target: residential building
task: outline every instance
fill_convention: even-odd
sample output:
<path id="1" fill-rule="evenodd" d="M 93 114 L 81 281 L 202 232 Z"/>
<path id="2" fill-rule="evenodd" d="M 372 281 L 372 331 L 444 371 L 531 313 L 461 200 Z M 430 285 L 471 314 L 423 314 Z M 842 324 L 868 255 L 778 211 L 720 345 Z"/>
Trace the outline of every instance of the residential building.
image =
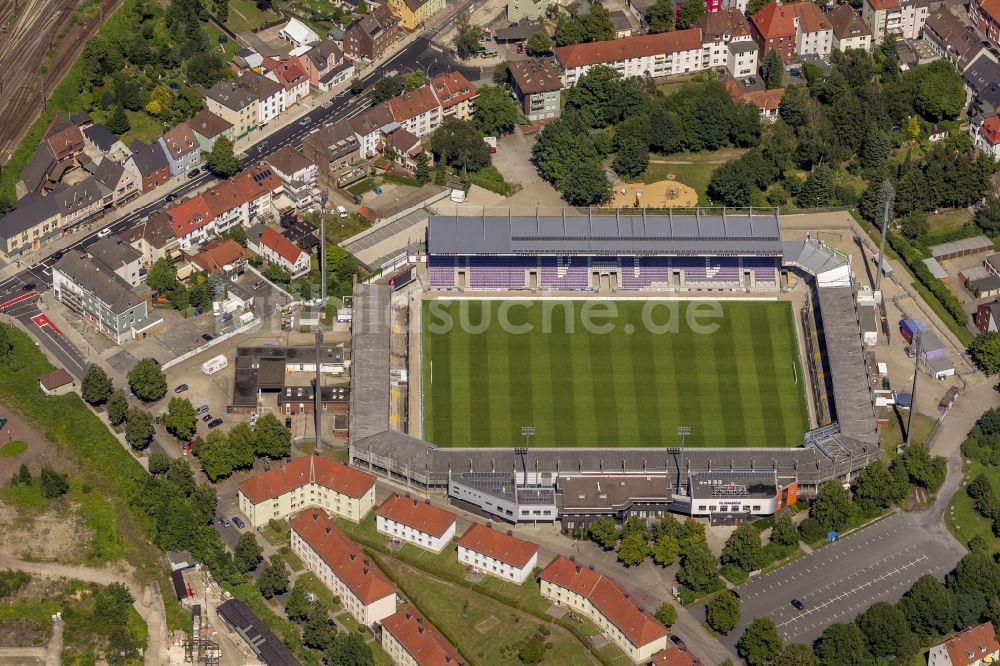
<path id="1" fill-rule="evenodd" d="M 213 275 L 221 275 L 231 279 L 242 273 L 248 259 L 248 255 L 244 247 L 234 240 L 218 238 L 203 245 L 197 254 L 189 256 L 189 260 L 200 270 Z"/>
<path id="2" fill-rule="evenodd" d="M 442 122 L 441 108 L 434 94 L 428 86 L 422 86 L 411 91 L 390 99 L 387 103 L 394 121 L 417 137 L 423 137 L 433 132 Z"/>
<path id="3" fill-rule="evenodd" d="M 108 130 L 104 125 L 92 124 L 82 130 L 85 144 L 100 152 L 105 158 L 122 165 L 130 156 L 130 152 L 123 142 Z"/>
<path id="4" fill-rule="evenodd" d="M 564 606 L 589 618 L 636 664 L 645 664 L 656 654 L 668 646 L 668 631 L 664 626 L 638 605 L 618 582 L 563 556 L 557 556 L 540 574 L 541 595 L 558 606 Z"/>
<path id="5" fill-rule="evenodd" d="M 673 645 L 662 652 L 655 654 L 652 660 L 651 666 L 695 666 L 700 663 L 694 657 L 687 649 L 676 645 Z"/>
<path id="6" fill-rule="evenodd" d="M 382 103 L 351 119 L 350 123 L 358 143 L 359 152 L 362 159 L 374 158 L 378 153 L 378 145 L 382 139 L 384 128 L 388 128 L 396 122 L 390 107 L 389 103 Z"/>
<path id="7" fill-rule="evenodd" d="M 809 2 L 802 2 L 780 5 L 772 1 L 751 17 L 751 32 L 758 46 L 761 60 L 771 48 L 777 51 L 786 65 L 796 62 L 804 55 L 827 56 L 832 51 L 833 29 L 829 20 L 816 4 Z"/>
<path id="8" fill-rule="evenodd" d="M 730 57 L 730 44 L 744 42 L 748 44 L 754 44 L 745 16 L 738 9 L 724 9 L 701 16 L 698 20 L 698 25 L 702 33 L 702 42 L 707 61 L 706 66 L 715 69 L 728 68 Z M 738 67 L 741 71 L 746 68 L 744 64 Z M 757 49 L 752 49 L 755 57 Z"/>
<path id="9" fill-rule="evenodd" d="M 748 90 L 744 88 L 736 81 L 732 79 L 727 79 L 724 84 L 732 99 L 735 104 L 744 103 L 752 104 L 759 109 L 762 122 L 775 122 L 779 117 L 780 106 L 783 99 L 784 88 L 759 90 Z"/>
<path id="10" fill-rule="evenodd" d="M 399 19 L 399 25 L 402 29 L 412 32 L 420 28 L 432 16 L 444 8 L 445 4 L 444 0 L 387 0 L 391 13 Z"/>
<path id="11" fill-rule="evenodd" d="M 311 259 L 309 254 L 297 246 L 272 227 L 259 225 L 255 225 L 247 235 L 247 248 L 268 262 L 276 264 L 288 271 L 293 279 L 301 276 L 309 272 L 311 267 Z M 259 236 L 253 232 L 259 228 Z"/>
<path id="12" fill-rule="evenodd" d="M 987 52 L 975 30 L 958 19 L 947 6 L 942 6 L 927 17 L 922 33 L 924 42 L 938 55 L 950 61 L 962 72 L 983 53 Z"/>
<path id="13" fill-rule="evenodd" d="M 221 234 L 238 224 L 248 228 L 262 217 L 270 217 L 274 215 L 273 198 L 275 193 L 281 189 L 281 182 L 267 165 L 258 165 L 240 173 L 232 179 L 221 182 L 204 193 L 205 200 L 214 217 L 213 224 L 215 233 Z"/>
<path id="14" fill-rule="evenodd" d="M 463 663 L 460 655 L 456 648 L 448 642 L 432 624 L 428 621 L 413 607 L 408 606 L 381 620 L 381 645 L 394 663 L 400 666 L 458 666 Z"/>
<path id="15" fill-rule="evenodd" d="M 250 93 L 256 101 L 257 116 L 256 123 L 258 127 L 262 127 L 285 111 L 285 97 L 284 88 L 276 81 L 254 71 L 242 73 L 237 81 L 237 85 Z"/>
<path id="16" fill-rule="evenodd" d="M 239 86 L 232 82 L 224 80 L 216 83 L 205 93 L 205 103 L 208 110 L 232 126 L 232 140 L 237 140 L 244 137 L 257 126 L 259 116 L 257 99 L 251 91 Z"/>
<path id="17" fill-rule="evenodd" d="M 361 152 L 359 137 L 355 134 L 352 122 L 343 122 L 325 126 L 315 130 L 305 137 L 303 141 L 303 153 L 305 157 L 317 166 L 317 174 L 326 181 L 331 178 L 334 171 L 347 167 L 364 158 Z"/>
<path id="18" fill-rule="evenodd" d="M 60 368 L 49 373 L 39 376 L 39 387 L 46 396 L 69 394 L 75 390 L 75 380 L 64 368 Z"/>
<path id="19" fill-rule="evenodd" d="M 1000 116 L 994 115 L 984 120 L 978 119 L 970 124 L 969 132 L 973 140 L 975 146 L 979 151 L 996 159 L 1000 158 Z"/>
<path id="20" fill-rule="evenodd" d="M 994 627 L 990 621 L 966 629 L 929 649 L 927 657 L 928 666 L 982 666 L 995 663 L 1000 655 L 1000 644 L 996 639 Z"/>
<path id="21" fill-rule="evenodd" d="M 310 86 L 319 87 L 320 79 L 329 73 L 336 67 L 344 62 L 343 53 L 334 40 L 328 39 L 317 44 L 305 53 L 296 58 L 305 75 L 309 78 Z"/>
<path id="22" fill-rule="evenodd" d="M 149 291 L 145 285 L 134 287 L 106 267 L 80 252 L 70 250 L 52 268 L 52 287 L 57 300 L 119 345 L 129 339 L 141 339 L 162 327 L 162 318 L 150 312 Z"/>
<path id="23" fill-rule="evenodd" d="M 478 572 L 520 584 L 527 579 L 537 564 L 537 545 L 514 537 L 510 531 L 505 533 L 479 523 L 473 523 L 458 541 L 458 561 Z"/>
<path id="24" fill-rule="evenodd" d="M 560 114 L 560 101 L 562 82 L 549 61 L 538 59 L 512 61 L 508 65 L 508 78 L 523 114 L 532 122 L 557 118 Z"/>
<path id="25" fill-rule="evenodd" d="M 199 166 L 201 162 L 201 148 L 200 143 L 187 123 L 181 123 L 167 130 L 158 140 L 167 158 L 171 177 L 184 174 L 190 170 Z"/>
<path id="26" fill-rule="evenodd" d="M 297 48 L 321 41 L 319 35 L 297 18 L 293 17 L 278 33 L 280 38 L 287 41 Z"/>
<path id="27" fill-rule="evenodd" d="M 973 317 L 974 323 L 977 329 L 983 333 L 1000 331 L 1000 299 L 996 299 L 988 303 L 978 305 L 977 310 Z"/>
<path id="28" fill-rule="evenodd" d="M 870 29 L 850 4 L 837 4 L 829 14 L 829 20 L 833 28 L 833 48 L 840 51 L 846 51 L 850 49 L 856 49 L 871 52 L 872 48 L 872 34 Z"/>
<path id="29" fill-rule="evenodd" d="M 725 9 L 736 9 L 742 13 L 746 13 L 748 4 L 748 0 L 722 0 L 721 7 Z"/>
<path id="30" fill-rule="evenodd" d="M 544 20 L 550 0 L 507 0 L 506 9 L 506 16 L 508 21 L 512 23 L 519 23 L 523 21 L 527 21 L 531 22 Z"/>
<path id="31" fill-rule="evenodd" d="M 218 137 L 224 137 L 230 141 L 234 140 L 233 124 L 212 112 L 206 107 L 201 110 L 187 123 L 197 140 L 201 151 L 206 153 L 211 152 Z"/>
<path id="32" fill-rule="evenodd" d="M 146 144 L 135 138 L 130 147 L 132 154 L 125 164 L 125 168 L 132 172 L 140 186 L 143 193 L 149 192 L 168 182 L 171 176 L 169 163 L 162 147 L 158 141 L 151 144 Z"/>
<path id="33" fill-rule="evenodd" d="M 986 35 L 987 39 L 995 44 L 1000 42 L 1000 2 L 997 0 L 970 0 L 968 7 L 969 16 L 980 30 Z"/>
<path id="34" fill-rule="evenodd" d="M 0 219 L 0 256 L 9 263 L 23 255 L 40 250 L 62 235 L 60 212 L 55 198 L 30 193 L 20 199 L 15 207 Z"/>
<path id="35" fill-rule="evenodd" d="M 425 152 L 421 140 L 410 132 L 400 126 L 386 135 L 385 139 L 387 147 L 391 148 L 394 153 L 392 156 L 394 162 L 408 169 L 415 169 L 417 157 Z"/>
<path id="36" fill-rule="evenodd" d="M 283 193 L 291 202 L 294 207 L 301 210 L 311 205 L 320 194 L 316 184 L 318 168 L 316 164 L 290 146 L 285 146 L 266 158 L 266 162 L 281 182 Z"/>
<path id="37" fill-rule="evenodd" d="M 79 126 L 59 114 L 53 120 L 48 127 L 43 141 L 48 145 L 57 162 L 73 158 L 84 150 L 85 142 L 83 134 Z"/>
<path id="38" fill-rule="evenodd" d="M 169 258 L 179 251 L 179 241 L 173 232 L 171 215 L 164 211 L 157 211 L 148 216 L 140 225 L 125 232 L 125 240 L 142 254 L 141 262 L 148 268 L 161 258 Z"/>
<path id="39" fill-rule="evenodd" d="M 94 261 L 99 262 L 101 268 L 107 268 L 121 278 L 131 287 L 137 287 L 145 281 L 146 274 L 142 262 L 142 253 L 130 245 L 122 239 L 115 236 L 108 236 L 96 241 L 87 248 L 87 252 Z"/>
<path id="40" fill-rule="evenodd" d="M 21 176 L 16 185 L 16 194 L 20 199 L 29 193 L 40 193 L 48 182 L 49 174 L 55 169 L 57 161 L 48 143 L 43 140 L 36 149 L 22 171 Z"/>
<path id="41" fill-rule="evenodd" d="M 880 44 L 888 34 L 894 35 L 899 39 L 914 39 L 918 38 L 925 23 L 929 16 L 932 0 L 865 0 L 862 9 L 862 18 L 871 31 L 873 44 Z"/>
<path id="42" fill-rule="evenodd" d="M 217 605 L 216 611 L 228 629 L 240 637 L 257 661 L 268 666 L 300 666 L 300 663 L 290 650 L 271 630 L 266 623 L 258 618 L 244 601 L 234 598 Z"/>
<path id="43" fill-rule="evenodd" d="M 375 477 L 342 463 L 316 455 L 308 455 L 250 478 L 239 485 L 238 502 L 240 509 L 254 529 L 263 525 L 273 518 L 280 519 L 308 507 L 316 507 L 355 522 L 360 521 L 375 505 Z"/>
<path id="44" fill-rule="evenodd" d="M 728 44 L 727 53 L 726 69 L 730 76 L 739 79 L 754 75 L 757 71 L 758 56 L 759 48 L 754 40 L 748 41 L 732 41 Z"/>
<path id="45" fill-rule="evenodd" d="M 344 53 L 356 59 L 371 60 L 379 58 L 399 37 L 399 19 L 394 16 L 386 4 L 377 4 L 369 13 L 351 23 L 345 31 L 343 49 Z"/>
<path id="46" fill-rule="evenodd" d="M 701 28 L 692 28 L 649 35 L 644 35 L 608 41 L 601 41 L 554 48 L 555 56 L 562 70 L 561 80 L 564 86 L 571 87 L 591 66 L 602 64 L 610 66 L 626 77 L 648 75 L 655 78 L 704 70 Z"/>
<path id="47" fill-rule="evenodd" d="M 71 186 L 60 185 L 57 189 L 53 190 L 48 196 L 54 199 L 60 215 L 60 228 L 66 229 L 82 222 L 98 214 L 103 214 L 104 209 L 111 207 L 113 200 L 113 193 L 92 176 Z"/>
<path id="48" fill-rule="evenodd" d="M 272 61 L 273 65 L 268 68 L 267 77 L 276 81 L 283 87 L 284 101 L 284 108 L 288 108 L 309 94 L 310 80 L 296 60 L 278 62 Z"/>
<path id="49" fill-rule="evenodd" d="M 393 492 L 376 511 L 376 527 L 378 532 L 386 535 L 395 540 L 407 542 L 439 554 L 454 539 L 457 519 L 455 515 L 445 510 L 432 506 L 428 500 L 423 501 L 417 498 Z"/>
<path id="50" fill-rule="evenodd" d="M 170 207 L 166 212 L 170 219 L 170 226 L 181 250 L 190 252 L 205 242 L 214 230 L 211 224 L 214 220 L 214 215 L 204 195 L 197 195 Z"/>
<path id="51" fill-rule="evenodd" d="M 973 115 L 986 116 L 993 116 L 1000 107 L 1000 65 L 993 58 L 989 52 L 984 51 L 963 71 L 962 76 L 968 95 L 972 99 Z"/>
<path id="52" fill-rule="evenodd" d="M 470 82 L 457 70 L 436 77 L 426 84 L 434 95 L 441 109 L 442 120 L 452 117 L 462 120 L 471 120 L 475 109 L 475 100 L 478 96 L 479 92 L 478 88 Z"/>
<path id="53" fill-rule="evenodd" d="M 340 597 L 342 604 L 362 626 L 369 627 L 396 613 L 396 589 L 371 561 L 363 549 L 347 537 L 330 515 L 322 509 L 311 509 L 300 513 L 290 521 L 292 550 L 313 573 L 336 595 Z"/>
<path id="54" fill-rule="evenodd" d="M 138 197 L 142 193 L 139 181 L 134 173 L 108 157 L 104 157 L 98 165 L 94 172 L 94 178 L 112 194 L 112 206 L 116 208 Z"/>

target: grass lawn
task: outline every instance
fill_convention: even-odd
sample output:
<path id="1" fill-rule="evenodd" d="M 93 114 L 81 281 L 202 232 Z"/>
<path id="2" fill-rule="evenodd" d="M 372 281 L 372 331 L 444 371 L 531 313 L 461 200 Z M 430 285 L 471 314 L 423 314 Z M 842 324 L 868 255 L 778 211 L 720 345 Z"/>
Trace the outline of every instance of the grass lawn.
<path id="1" fill-rule="evenodd" d="M 957 209 L 944 209 L 936 213 L 928 214 L 927 219 L 929 230 L 929 235 L 934 235 L 945 234 L 953 232 L 972 221 L 974 215 L 966 208 L 959 208 Z"/>
<path id="2" fill-rule="evenodd" d="M 202 26 L 209 38 L 209 42 L 212 49 L 218 51 L 220 46 L 219 37 L 226 34 L 214 23 L 207 21 L 202 23 Z M 239 43 L 232 39 L 228 39 L 225 43 L 221 44 L 222 49 L 221 53 L 225 62 L 230 61 L 235 53 L 240 49 Z"/>
<path id="3" fill-rule="evenodd" d="M 651 309 L 649 301 L 616 301 L 595 306 L 585 301 L 532 301 L 513 307 L 499 301 L 435 300 L 424 304 L 424 427 L 427 440 L 442 446 L 517 446 L 522 442 L 521 425 L 535 426 L 535 446 L 660 446 L 675 439 L 678 424 L 691 425 L 688 446 L 798 446 L 808 423 L 791 305 L 785 302 L 718 301 L 718 318 L 701 320 L 718 328 L 701 334 L 688 326 L 696 301 L 661 302 Z M 676 332 L 660 333 L 646 323 L 667 327 L 668 321 L 677 322 Z M 586 311 L 598 316 L 583 324 Z M 442 333 L 447 318 L 455 324 Z M 515 328 L 528 324 L 530 333 Z"/>
<path id="4" fill-rule="evenodd" d="M 371 190 L 375 183 L 372 178 L 366 178 L 346 188 L 352 195 L 359 196 Z"/>
<path id="5" fill-rule="evenodd" d="M 289 552 L 280 553 L 292 571 L 297 572 L 304 570 L 304 566 L 300 558 L 293 552 L 289 548 Z"/>
<path id="6" fill-rule="evenodd" d="M 906 410 L 899 410 L 898 413 L 890 416 L 888 426 L 882 430 L 882 438 L 885 450 L 894 456 L 897 448 L 902 445 L 906 426 L 909 415 Z M 925 443 L 937 419 L 916 412 L 913 419 L 913 436 L 910 442 Z"/>
<path id="7" fill-rule="evenodd" d="M 945 516 L 947 526 L 959 542 L 966 546 L 974 536 L 980 536 L 986 540 L 992 552 L 1000 552 L 1000 540 L 995 538 L 990 520 L 984 517 L 977 511 L 973 500 L 965 490 L 965 484 L 973 479 L 981 473 L 985 473 L 995 489 L 1000 490 L 1000 467 L 988 466 L 976 461 L 969 460 L 964 466 L 964 481 L 963 486 L 954 496 Z"/>
<path id="8" fill-rule="evenodd" d="M 0 446 L 0 457 L 14 457 L 19 456 L 27 450 L 27 444 L 25 441 L 17 440 L 16 441 L 12 441 Z"/>
<path id="9" fill-rule="evenodd" d="M 267 22 L 279 18 L 278 14 L 272 10 L 264 11 L 258 9 L 254 0 L 230 0 L 229 5 L 228 20 L 225 25 L 235 32 L 240 32 L 253 29 Z"/>
<path id="10" fill-rule="evenodd" d="M 288 545 L 290 540 L 290 528 L 285 520 L 274 521 L 278 524 L 278 529 L 274 529 L 269 522 L 262 527 L 260 533 L 268 542 L 277 547 Z"/>
<path id="11" fill-rule="evenodd" d="M 670 160 L 670 163 L 652 162 L 640 178 L 645 184 L 667 179 L 667 175 L 673 175 L 674 179 L 691 187 L 697 192 L 700 205 L 709 205 L 707 188 L 713 172 L 725 163 L 736 159 L 746 152 L 744 149 L 726 148 L 714 152 L 692 153 L 680 153 L 667 156 L 650 156 L 655 160 Z"/>

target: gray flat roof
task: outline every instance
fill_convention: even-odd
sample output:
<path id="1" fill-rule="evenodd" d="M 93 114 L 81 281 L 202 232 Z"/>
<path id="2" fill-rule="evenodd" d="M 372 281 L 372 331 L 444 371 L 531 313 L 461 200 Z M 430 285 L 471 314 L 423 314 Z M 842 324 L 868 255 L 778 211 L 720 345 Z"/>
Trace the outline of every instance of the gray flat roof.
<path id="1" fill-rule="evenodd" d="M 939 279 L 947 279 L 949 276 L 947 272 L 934 257 L 923 259 L 924 263 L 930 271 L 933 276 Z"/>
<path id="2" fill-rule="evenodd" d="M 980 235 L 972 237 L 958 240 L 932 246 L 930 249 L 933 257 L 938 257 L 960 252 L 979 251 L 992 250 L 994 246 L 993 241 L 984 235 Z"/>
<path id="3" fill-rule="evenodd" d="M 626 508 L 636 500 L 653 500 L 665 502 L 672 502 L 675 477 L 661 473 L 642 476 L 629 475 L 587 476 L 560 476 L 558 480 L 562 508 L 578 512 L 586 509 L 619 510 Z"/>
<path id="4" fill-rule="evenodd" d="M 350 421 L 351 439 L 367 437 L 389 430 L 390 350 L 391 322 L 390 304 L 391 288 L 387 285 L 356 284 L 354 290 L 354 300 L 352 312 L 352 371 Z"/>
<path id="5" fill-rule="evenodd" d="M 735 253 L 780 255 L 782 251 L 778 215 L 774 213 L 756 214 L 741 213 L 656 214 L 617 214 L 603 212 L 583 215 L 565 211 L 563 215 L 431 215 L 428 228 L 428 252 L 432 255 L 476 255 L 577 252 L 655 254 L 692 254 Z"/>
<path id="6" fill-rule="evenodd" d="M 748 471 L 699 472 L 690 476 L 689 485 L 692 497 L 696 499 L 729 498 L 768 499 L 774 497 L 777 491 L 777 476 L 774 470 L 762 471 L 764 472 Z"/>

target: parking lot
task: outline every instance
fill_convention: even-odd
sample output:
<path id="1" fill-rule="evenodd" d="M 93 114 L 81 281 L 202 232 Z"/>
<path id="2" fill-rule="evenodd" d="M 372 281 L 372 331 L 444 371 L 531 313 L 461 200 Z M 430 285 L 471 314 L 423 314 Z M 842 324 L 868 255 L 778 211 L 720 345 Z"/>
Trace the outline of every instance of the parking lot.
<path id="1" fill-rule="evenodd" d="M 819 637 L 825 627 L 836 622 L 848 622 L 877 601 L 896 602 L 920 576 L 929 573 L 941 579 L 952 569 L 959 555 L 931 537 L 910 514 L 897 513 L 869 527 L 821 548 L 775 571 L 756 577 L 737 589 L 743 604 L 741 624 L 724 639 L 734 645 L 751 619 L 762 615 L 773 619 L 784 639 L 789 642 L 810 643 Z M 791 606 L 794 598 L 804 604 L 801 610 Z"/>

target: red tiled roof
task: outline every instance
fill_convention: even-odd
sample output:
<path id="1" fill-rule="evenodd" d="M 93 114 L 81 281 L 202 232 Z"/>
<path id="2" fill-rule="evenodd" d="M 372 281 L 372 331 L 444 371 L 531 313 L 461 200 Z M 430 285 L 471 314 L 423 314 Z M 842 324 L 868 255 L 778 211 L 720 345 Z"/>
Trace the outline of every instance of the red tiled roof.
<path id="1" fill-rule="evenodd" d="M 899 0 L 868 0 L 868 2 L 876 12 L 896 9 L 900 9 L 901 6 Z"/>
<path id="2" fill-rule="evenodd" d="M 659 54 L 672 53 L 693 50 L 700 50 L 702 46 L 702 34 L 700 28 L 690 28 L 683 30 L 679 30 L 650 35 L 645 35 L 559 47 L 554 48 L 554 54 L 563 68 L 570 68 L 622 61 Z"/>
<path id="3" fill-rule="evenodd" d="M 290 521 L 291 527 L 323 560 L 360 601 L 367 605 L 396 593 L 396 588 L 369 560 L 362 549 L 344 534 L 333 519 L 323 509 L 312 509 L 301 513 Z"/>
<path id="4" fill-rule="evenodd" d="M 64 128 L 46 137 L 45 140 L 49 144 L 53 151 L 57 156 L 69 148 L 82 148 L 84 141 L 82 132 L 78 126 L 74 124 Z"/>
<path id="5" fill-rule="evenodd" d="M 772 2 L 765 5 L 755 14 L 750 19 L 765 40 L 786 37 L 795 36 L 796 32 L 794 22 L 794 12 L 787 10 L 787 6 Z"/>
<path id="6" fill-rule="evenodd" d="M 412 528 L 435 537 L 441 537 L 456 521 L 456 516 L 448 511 L 431 505 L 418 499 L 405 496 L 395 493 L 384 501 L 377 511 L 377 515 Z"/>
<path id="7" fill-rule="evenodd" d="M 171 220 L 171 228 L 175 237 L 180 238 L 204 226 L 214 219 L 215 215 L 209 206 L 204 195 L 198 195 L 171 207 L 167 211 Z"/>
<path id="8" fill-rule="evenodd" d="M 980 129 L 980 134 L 993 145 L 1000 144 L 1000 116 L 992 116 L 983 122 Z"/>
<path id="9" fill-rule="evenodd" d="M 948 653 L 952 666 L 967 666 L 979 662 L 986 656 L 1000 650 L 1000 645 L 995 636 L 994 627 L 990 621 L 962 631 L 945 642 L 945 647 Z"/>
<path id="10" fill-rule="evenodd" d="M 60 368 L 56 370 L 41 376 L 40 381 L 45 388 L 50 391 L 72 383 L 74 382 L 73 377 L 64 369 Z"/>
<path id="11" fill-rule="evenodd" d="M 243 247 L 237 242 L 231 239 L 217 239 L 203 246 L 198 254 L 191 257 L 192 262 L 208 273 L 215 274 L 222 272 L 224 266 L 231 264 L 246 258 L 246 253 Z"/>
<path id="12" fill-rule="evenodd" d="M 673 646 L 653 656 L 652 662 L 653 666 L 693 666 L 695 661 L 691 653 L 677 646 Z"/>
<path id="13" fill-rule="evenodd" d="M 979 13 L 984 14 L 994 23 L 1000 22 L 1000 0 L 981 0 L 978 2 L 972 4 L 979 4 Z"/>
<path id="14" fill-rule="evenodd" d="M 261 245 L 265 246 L 273 250 L 280 256 L 290 263 L 295 264 L 304 251 L 273 228 L 266 226 L 261 234 L 260 241 Z"/>
<path id="15" fill-rule="evenodd" d="M 269 168 L 258 166 L 238 174 L 234 179 L 220 182 L 204 193 L 204 197 L 209 207 L 215 215 L 219 215 L 256 199 L 267 192 L 272 191 L 281 187 L 281 181 Z"/>
<path id="16" fill-rule="evenodd" d="M 429 85 L 443 108 L 449 108 L 466 100 L 476 97 L 479 92 L 478 88 L 466 79 L 460 72 L 453 71 L 432 79 Z"/>
<path id="17" fill-rule="evenodd" d="M 462 547 L 466 548 L 518 568 L 524 567 L 537 552 L 537 545 L 520 539 L 478 523 L 473 523 L 463 535 L 457 544 Z"/>
<path id="18" fill-rule="evenodd" d="M 291 87 L 306 79 L 305 73 L 296 61 L 276 62 L 276 66 L 269 68 L 286 88 Z"/>
<path id="19" fill-rule="evenodd" d="M 438 107 L 438 103 L 433 93 L 427 87 L 423 86 L 388 101 L 393 118 L 398 122 L 408 120 Z"/>
<path id="20" fill-rule="evenodd" d="M 776 89 L 747 91 L 742 88 L 739 83 L 732 79 L 728 79 L 724 82 L 724 86 L 729 93 L 734 103 L 746 102 L 751 103 L 763 110 L 770 111 L 778 109 L 783 99 L 784 89 L 782 88 Z"/>
<path id="21" fill-rule="evenodd" d="M 405 607 L 380 621 L 384 632 L 388 631 L 403 647 L 419 666 L 457 666 L 460 660 L 459 652 L 436 629 L 430 622 L 426 621 L 418 611 L 411 607 Z"/>
<path id="22" fill-rule="evenodd" d="M 665 627 L 646 612 L 640 609 L 634 600 L 626 596 L 625 591 L 618 582 L 561 556 L 557 556 L 541 573 L 541 579 L 572 591 L 588 599 L 608 620 L 614 624 L 633 645 L 642 646 L 667 635 Z"/>
<path id="23" fill-rule="evenodd" d="M 375 476 L 321 456 L 309 455 L 294 460 L 281 467 L 277 467 L 241 482 L 238 488 L 255 504 L 277 497 L 313 481 L 320 485 L 353 498 L 360 498 L 375 485 Z"/>

